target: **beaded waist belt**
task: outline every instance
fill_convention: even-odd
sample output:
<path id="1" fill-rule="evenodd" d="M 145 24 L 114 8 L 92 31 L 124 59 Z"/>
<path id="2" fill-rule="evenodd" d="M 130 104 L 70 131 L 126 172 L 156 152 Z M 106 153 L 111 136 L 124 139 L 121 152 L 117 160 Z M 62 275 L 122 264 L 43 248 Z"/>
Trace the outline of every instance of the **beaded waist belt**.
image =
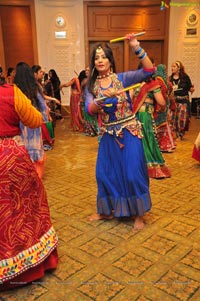
<path id="1" fill-rule="evenodd" d="M 142 138 L 143 137 L 142 132 L 142 127 L 140 122 L 136 119 L 135 114 L 132 115 L 128 117 L 113 122 L 107 123 L 103 123 L 100 129 L 100 136 L 101 136 L 105 133 L 109 133 L 107 134 L 112 135 L 115 137 L 121 136 L 122 134 L 123 129 L 125 128 L 134 136 L 138 136 L 138 138 Z"/>
<path id="2" fill-rule="evenodd" d="M 122 124 L 133 119 L 135 119 L 135 114 L 134 114 L 130 116 L 119 120 L 108 123 L 102 123 L 103 126 L 107 127 L 116 125 L 121 124 Z"/>

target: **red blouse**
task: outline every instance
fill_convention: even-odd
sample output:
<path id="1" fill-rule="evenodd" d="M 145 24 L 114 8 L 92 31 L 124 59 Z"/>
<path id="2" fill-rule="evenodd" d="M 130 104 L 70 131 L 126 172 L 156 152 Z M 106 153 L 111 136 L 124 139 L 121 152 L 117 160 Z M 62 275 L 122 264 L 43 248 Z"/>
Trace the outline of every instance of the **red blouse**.
<path id="1" fill-rule="evenodd" d="M 21 134 L 19 124 L 21 120 L 27 127 L 34 128 L 39 127 L 42 123 L 42 116 L 40 112 L 36 108 L 32 106 L 31 102 L 21 91 L 21 90 L 14 85 L 5 84 L 2 86 L 0 86 L 0 137 L 8 137 L 17 135 Z"/>

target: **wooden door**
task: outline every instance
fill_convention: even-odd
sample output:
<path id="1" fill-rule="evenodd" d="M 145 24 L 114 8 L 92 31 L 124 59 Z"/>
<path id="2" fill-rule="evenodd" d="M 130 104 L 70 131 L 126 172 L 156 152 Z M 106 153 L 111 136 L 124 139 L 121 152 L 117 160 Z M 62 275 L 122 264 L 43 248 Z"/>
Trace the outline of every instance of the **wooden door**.
<path id="1" fill-rule="evenodd" d="M 160 0 L 148 1 L 119 1 L 115 2 L 103 1 L 92 1 L 84 2 L 85 12 L 85 16 L 86 48 L 86 62 L 89 55 L 88 45 L 92 45 L 94 41 L 107 41 L 118 37 L 122 37 L 126 34 L 132 32 L 136 33 L 141 31 L 145 31 L 145 35 L 140 36 L 141 45 L 147 52 L 149 56 L 153 58 L 156 64 L 162 63 L 167 65 L 168 57 L 168 33 L 169 13 L 167 9 L 161 13 L 160 8 Z M 111 44 L 114 54 L 117 67 L 117 72 L 137 69 L 139 62 L 138 58 L 132 53 L 126 41 Z"/>
<path id="2" fill-rule="evenodd" d="M 36 63 L 37 53 L 36 36 L 34 15 L 33 14 L 33 1 L 28 1 L 26 6 L 26 1 L 23 1 L 23 6 L 21 1 L 16 1 L 16 4 L 7 4 L 1 1 L 0 4 L 0 9 L 1 29 L 0 38 L 2 41 L 0 48 L 1 53 L 1 57 L 4 57 L 5 68 L 11 67 L 15 67 L 19 61 L 23 61 L 27 63 L 31 66 Z"/>
<path id="3" fill-rule="evenodd" d="M 156 65 L 165 63 L 162 61 L 163 55 L 163 42 L 161 41 L 142 41 L 140 44 L 142 48 L 146 51 L 149 57 L 152 58 L 155 64 Z M 140 62 L 140 61 L 134 53 L 132 53 L 132 51 L 129 47 L 129 57 L 128 70 L 132 70 L 137 69 Z"/>

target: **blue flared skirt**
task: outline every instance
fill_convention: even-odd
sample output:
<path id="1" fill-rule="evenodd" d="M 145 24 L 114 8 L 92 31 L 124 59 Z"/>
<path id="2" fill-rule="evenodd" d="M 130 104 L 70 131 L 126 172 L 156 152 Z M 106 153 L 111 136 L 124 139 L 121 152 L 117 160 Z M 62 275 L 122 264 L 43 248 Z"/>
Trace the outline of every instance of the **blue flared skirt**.
<path id="1" fill-rule="evenodd" d="M 97 200 L 97 210 L 98 214 L 109 215 L 113 213 L 115 217 L 142 216 L 151 209 L 151 199 L 149 191 L 149 181 L 148 172 L 143 149 L 142 140 L 137 137 L 132 135 L 127 129 L 123 129 L 123 138 L 115 137 L 112 135 L 107 134 L 109 133 L 104 134 L 100 142 L 96 166 L 96 176 L 98 189 Z M 124 145 L 121 149 L 118 142 Z"/>

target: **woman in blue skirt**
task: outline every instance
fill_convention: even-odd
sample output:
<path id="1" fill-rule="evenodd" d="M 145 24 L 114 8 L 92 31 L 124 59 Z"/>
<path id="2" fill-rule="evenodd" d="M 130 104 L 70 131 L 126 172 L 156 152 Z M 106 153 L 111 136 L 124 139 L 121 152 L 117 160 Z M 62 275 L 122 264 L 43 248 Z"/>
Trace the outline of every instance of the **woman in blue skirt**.
<path id="1" fill-rule="evenodd" d="M 142 138 L 141 125 L 132 110 L 132 105 L 129 93 L 130 88 L 146 79 L 154 72 L 154 68 L 146 52 L 141 47 L 134 34 L 126 35 L 134 54 L 142 61 L 142 69 L 120 73 L 116 73 L 114 58 L 111 48 L 106 43 L 100 43 L 95 46 L 92 53 L 90 67 L 91 72 L 88 79 L 88 83 L 85 92 L 85 104 L 87 112 L 92 115 L 98 114 L 99 123 L 101 136 L 96 166 L 96 178 L 98 187 L 97 202 L 97 214 L 91 215 L 90 220 L 110 219 L 114 217 L 135 217 L 134 222 L 134 230 L 142 230 L 144 226 L 143 215 L 151 209 L 151 200 L 149 190 L 149 180 L 146 161 L 145 160 L 142 142 Z"/>

